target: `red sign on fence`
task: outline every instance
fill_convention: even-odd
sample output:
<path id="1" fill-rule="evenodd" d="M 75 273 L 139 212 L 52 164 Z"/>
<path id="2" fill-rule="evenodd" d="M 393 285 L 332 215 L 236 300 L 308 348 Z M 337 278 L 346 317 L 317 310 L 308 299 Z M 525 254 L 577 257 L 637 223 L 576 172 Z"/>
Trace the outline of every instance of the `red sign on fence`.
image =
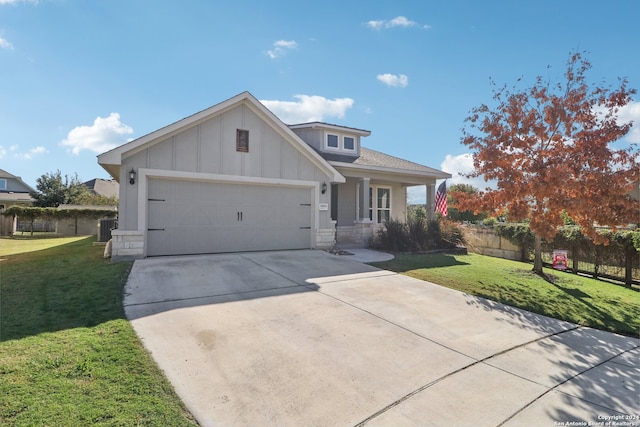
<path id="1" fill-rule="evenodd" d="M 554 269 L 561 270 L 566 270 L 567 268 L 568 251 L 566 250 L 553 250 L 553 259 L 552 266 Z"/>

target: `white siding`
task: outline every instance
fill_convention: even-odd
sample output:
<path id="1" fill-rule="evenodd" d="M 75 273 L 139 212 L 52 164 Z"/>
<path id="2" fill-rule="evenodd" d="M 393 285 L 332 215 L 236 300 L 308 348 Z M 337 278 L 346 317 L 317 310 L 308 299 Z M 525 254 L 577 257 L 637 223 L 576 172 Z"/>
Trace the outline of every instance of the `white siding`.
<path id="1" fill-rule="evenodd" d="M 330 177 L 303 154 L 290 142 L 248 107 L 244 105 L 237 105 L 219 115 L 182 130 L 147 148 L 142 148 L 122 161 L 120 182 L 127 183 L 122 185 L 120 194 L 122 229 L 129 230 L 137 229 L 137 213 L 138 185 L 128 185 L 128 172 L 132 167 L 136 169 L 140 168 L 237 176 L 313 181 L 330 183 Z M 236 151 L 236 129 L 249 130 L 249 152 L 245 153 Z M 321 228 L 327 228 L 330 215 L 322 211 L 319 215 Z M 328 194 L 320 196 L 320 202 L 329 203 Z"/>

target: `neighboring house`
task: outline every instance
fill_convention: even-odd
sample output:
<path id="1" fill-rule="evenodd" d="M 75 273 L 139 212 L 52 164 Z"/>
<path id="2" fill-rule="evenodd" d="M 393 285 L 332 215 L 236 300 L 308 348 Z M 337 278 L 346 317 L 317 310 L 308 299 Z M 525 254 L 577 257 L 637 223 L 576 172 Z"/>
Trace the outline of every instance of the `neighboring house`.
<path id="1" fill-rule="evenodd" d="M 5 209 L 11 206 L 18 205 L 31 205 L 34 201 L 30 194 L 36 191 L 20 178 L 0 169 L 0 213 Z M 0 215 L 0 235 L 9 235 L 16 233 L 17 222 L 17 218 Z"/>
<path id="2" fill-rule="evenodd" d="M 387 218 L 406 219 L 406 187 L 426 185 L 428 211 L 432 214 L 436 180 L 450 177 L 448 173 L 362 147 L 361 138 L 368 136 L 370 131 L 317 122 L 287 126 L 247 91 L 230 99 L 100 155 L 97 162 L 121 184 L 119 198 L 119 228 L 112 232 L 113 259 L 166 255 L 312 248 L 332 248 L 334 244 L 363 246 Z"/>
<path id="3" fill-rule="evenodd" d="M 98 178 L 96 178 L 89 181 L 83 183 L 91 192 L 99 196 L 103 196 L 109 198 L 115 197 L 117 200 L 119 193 L 119 185 L 117 181 L 113 180 L 109 180 Z"/>
<path id="4" fill-rule="evenodd" d="M 31 205 L 34 201 L 30 194 L 34 192 L 36 191 L 20 178 L 1 169 L 0 169 L 0 209 L 4 209 L 14 205 Z"/>

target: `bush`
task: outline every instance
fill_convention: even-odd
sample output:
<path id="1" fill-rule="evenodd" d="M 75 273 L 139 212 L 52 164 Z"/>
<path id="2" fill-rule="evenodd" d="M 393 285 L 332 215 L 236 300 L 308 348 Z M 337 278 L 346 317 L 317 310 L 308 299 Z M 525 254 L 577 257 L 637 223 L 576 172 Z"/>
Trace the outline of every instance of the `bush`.
<path id="1" fill-rule="evenodd" d="M 482 221 L 483 225 L 488 226 L 495 226 L 498 222 L 497 218 L 493 217 L 489 217 L 487 218 L 486 218 Z"/>
<path id="2" fill-rule="evenodd" d="M 442 220 L 428 220 L 419 216 L 410 216 L 406 223 L 394 219 L 384 222 L 384 228 L 379 231 L 372 243 L 372 247 L 386 250 L 394 252 L 417 252 L 429 250 L 454 248 L 459 245 L 464 243 L 464 237 L 460 228 L 453 222 Z"/>
<path id="3" fill-rule="evenodd" d="M 403 252 L 409 250 L 411 241 L 407 224 L 397 220 L 391 219 L 384 222 L 384 227 L 374 239 L 372 247 L 388 250 L 395 252 Z"/>

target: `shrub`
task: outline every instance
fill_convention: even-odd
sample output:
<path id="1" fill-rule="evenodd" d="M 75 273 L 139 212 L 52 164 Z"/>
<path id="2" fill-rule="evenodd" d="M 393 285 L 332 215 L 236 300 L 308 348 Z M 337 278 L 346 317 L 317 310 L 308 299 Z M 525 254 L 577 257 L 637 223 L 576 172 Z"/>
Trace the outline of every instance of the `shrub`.
<path id="1" fill-rule="evenodd" d="M 381 249 L 397 252 L 401 252 L 409 250 L 410 246 L 410 239 L 407 225 L 403 222 L 393 219 L 384 222 L 384 228 L 379 231 L 373 242 L 372 246 Z"/>
<path id="2" fill-rule="evenodd" d="M 410 216 L 406 223 L 394 219 L 385 222 L 384 226 L 375 237 L 372 243 L 372 247 L 397 252 L 404 252 L 409 251 L 416 252 L 428 250 L 454 248 L 459 245 L 464 243 L 464 238 L 461 229 L 453 222 L 441 220 L 433 220 L 429 221 L 424 218 L 416 216 Z"/>
<path id="3" fill-rule="evenodd" d="M 442 221 L 440 225 L 440 233 L 443 245 L 446 247 L 454 248 L 458 246 L 464 245 L 466 243 L 463 231 L 455 222 L 449 221 Z"/>
<path id="4" fill-rule="evenodd" d="M 495 226 L 498 222 L 497 218 L 493 217 L 490 217 L 486 218 L 482 221 L 485 226 Z"/>

